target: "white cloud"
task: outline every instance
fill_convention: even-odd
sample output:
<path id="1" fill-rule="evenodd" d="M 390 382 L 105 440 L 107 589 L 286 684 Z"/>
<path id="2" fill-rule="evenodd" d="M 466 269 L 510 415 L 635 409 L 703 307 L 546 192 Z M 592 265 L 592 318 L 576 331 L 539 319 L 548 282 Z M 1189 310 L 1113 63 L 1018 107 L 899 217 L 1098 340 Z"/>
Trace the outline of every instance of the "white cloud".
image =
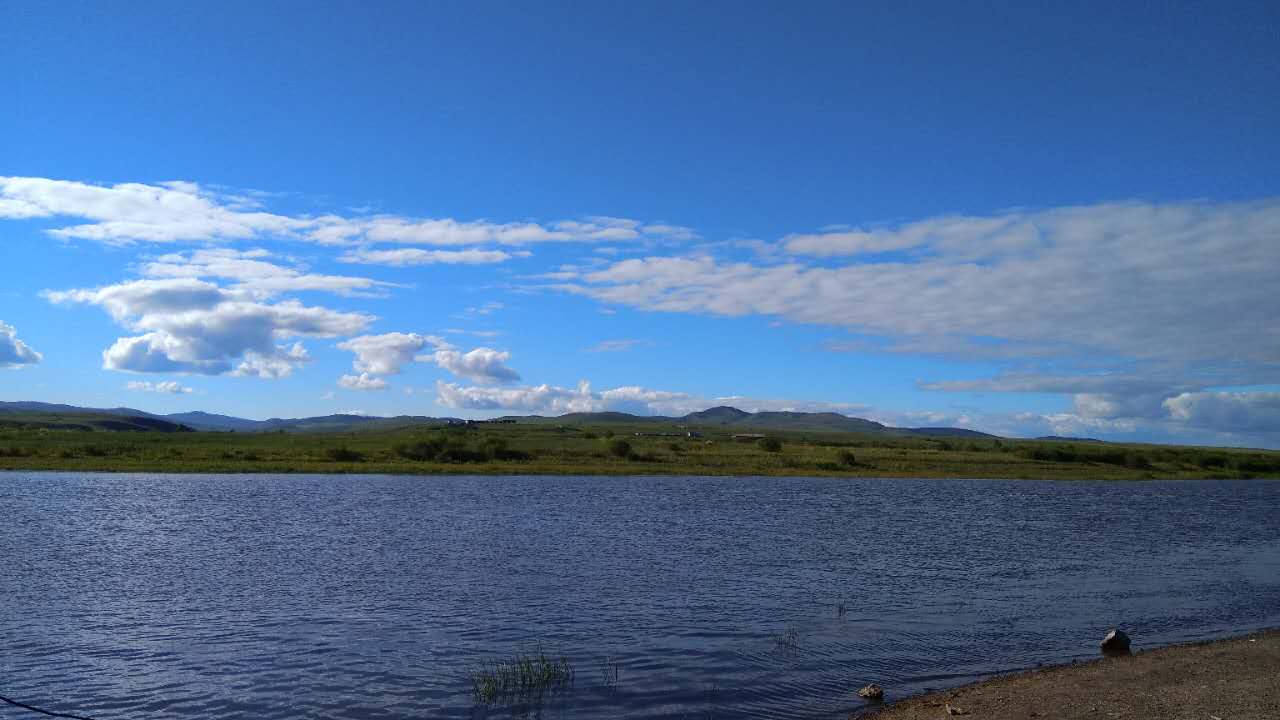
<path id="1" fill-rule="evenodd" d="M 658 311 L 734 316 L 773 315 L 800 322 L 844 327 L 867 335 L 901 339 L 980 338 L 1015 344 L 1072 349 L 1078 354 L 1183 363 L 1213 362 L 1272 363 L 1280 354 L 1280 332 L 1269 331 L 1280 312 L 1280 293 L 1272 292 L 1280 264 L 1275 245 L 1280 235 L 1280 200 L 1249 203 L 1117 204 L 1011 214 L 989 218 L 945 218 L 892 231 L 918 253 L 913 261 L 844 264 L 831 267 L 793 261 L 779 266 L 721 262 L 709 257 L 653 257 L 620 261 L 602 270 L 577 273 L 576 280 L 549 286 L 613 304 Z"/>
<path id="2" fill-rule="evenodd" d="M 204 280 L 182 278 L 161 280 L 139 280 L 98 288 L 44 293 L 54 303 L 84 303 L 102 306 L 119 324 L 140 335 L 120 338 L 103 353 L 104 368 L 136 372 L 171 372 L 213 375 L 233 372 L 270 378 L 286 375 L 306 356 L 300 346 L 284 347 L 276 343 L 299 337 L 333 337 L 354 334 L 364 329 L 375 318 L 365 314 L 304 305 L 291 299 L 274 303 L 256 302 L 242 292 L 227 290 Z"/>
<path id="3" fill-rule="evenodd" d="M 503 262 L 517 256 L 527 256 L 522 252 L 512 253 L 496 250 L 473 249 L 459 250 L 425 250 L 418 248 L 404 248 L 384 250 L 362 248 L 345 253 L 338 260 L 345 263 L 370 264 L 396 266 L 440 264 L 486 264 Z"/>
<path id="4" fill-rule="evenodd" d="M 558 414 L 573 412 L 592 412 L 601 409 L 600 399 L 591 393 L 589 384 L 584 381 L 574 390 L 545 384 L 538 386 L 511 388 L 463 387 L 456 384 L 436 381 L 437 401 L 442 406 L 461 409 L 512 410 L 537 413 Z"/>
<path id="5" fill-rule="evenodd" d="M 522 246 L 536 243 L 630 241 L 654 238 L 677 240 L 697 237 L 690 229 L 664 223 L 650 224 L 623 218 L 593 217 L 547 223 L 517 222 L 462 221 L 451 218 L 417 218 L 389 215 L 346 217 L 337 215 L 293 216 L 263 211 L 261 198 L 270 197 L 270 193 L 231 194 L 190 182 L 100 184 L 29 177 L 0 177 L 0 219 L 64 218 L 87 222 L 58 226 L 48 231 L 54 237 L 95 241 L 115 245 L 201 241 L 239 241 L 266 238 L 287 238 L 329 245 L 411 244 L 441 246 Z M 383 260 L 398 257 L 404 262 L 420 262 L 431 256 L 434 262 L 498 262 L 495 251 L 473 250 L 454 255 L 382 255 Z M 374 261 L 382 251 L 365 249 L 350 256 L 355 262 Z"/>
<path id="6" fill-rule="evenodd" d="M 153 278 L 216 278 L 236 281 L 233 289 L 250 291 L 256 296 L 264 298 L 291 291 L 324 291 L 346 296 L 372 295 L 385 288 L 398 287 L 394 284 L 361 277 L 315 274 L 269 261 L 271 254 L 264 250 L 239 251 L 227 248 L 213 248 L 164 255 L 141 266 L 141 274 Z"/>
<path id="7" fill-rule="evenodd" d="M 469 335 L 477 337 L 490 338 L 494 338 L 499 336 L 502 332 L 489 330 L 471 330 L 456 328 L 446 328 L 443 332 L 448 334 L 459 335 Z"/>
<path id="8" fill-rule="evenodd" d="M 505 307 L 503 303 L 496 301 L 488 301 L 481 305 L 468 307 L 456 317 L 466 318 L 483 317 L 497 312 Z"/>
<path id="9" fill-rule="evenodd" d="M 784 237 L 782 243 L 785 250 L 791 254 L 824 257 L 886 252 L 916 246 L 917 240 L 899 233 L 881 232 L 844 231 L 813 234 L 794 234 Z"/>
<path id="10" fill-rule="evenodd" d="M 131 381 L 126 384 L 126 389 L 133 391 L 152 392 L 171 394 L 189 394 L 194 392 L 191 388 L 183 386 L 179 383 L 175 381 L 166 381 L 153 383 L 148 381 Z"/>
<path id="11" fill-rule="evenodd" d="M 338 385 L 344 388 L 352 390 L 385 390 L 388 386 L 385 380 L 371 375 L 367 373 L 362 373 L 359 375 L 344 375 L 339 378 Z"/>
<path id="12" fill-rule="evenodd" d="M 17 337 L 16 329 L 0 320 L 0 368 L 17 368 L 41 362 L 43 358 L 42 354 L 34 350 Z"/>
<path id="13" fill-rule="evenodd" d="M 479 347 L 465 353 L 452 349 L 441 349 L 426 357 L 433 361 L 440 367 L 457 376 L 483 384 L 500 384 L 518 381 L 521 375 L 506 365 L 511 355 L 507 352 L 484 347 Z"/>
<path id="14" fill-rule="evenodd" d="M 167 242 L 213 240 L 243 240 L 266 236 L 289 236 L 310 225 L 309 221 L 248 209 L 234 198 L 221 197 L 192 183 L 165 183 L 154 185 L 124 183 L 110 186 L 39 178 L 0 177 L 0 217 L 15 219 L 39 217 L 70 217 L 91 221 L 84 224 L 57 227 L 48 232 L 55 237 L 91 240 L 120 245 L 138 242 Z"/>
<path id="15" fill-rule="evenodd" d="M 594 346 L 587 349 L 587 352 L 620 352 L 627 351 L 635 347 L 644 343 L 644 341 L 636 339 L 620 339 L 616 340 L 605 340 L 598 343 Z"/>
<path id="16" fill-rule="evenodd" d="M 439 337 L 407 333 L 394 332 L 380 335 L 367 335 L 355 337 L 338 344 L 338 348 L 351 351 L 357 355 L 352 365 L 357 372 L 379 375 L 397 374 L 401 372 L 402 367 L 415 360 L 415 354 L 429 344 L 438 347 L 450 347 L 448 343 Z"/>
<path id="17" fill-rule="evenodd" d="M 231 374 L 236 376 L 269 379 L 288 377 L 295 370 L 311 360 L 310 355 L 300 341 L 289 345 L 278 345 L 274 354 L 265 355 L 252 351 L 245 352 L 243 360 Z"/>
<path id="18" fill-rule="evenodd" d="M 1257 391 L 1253 392 L 1211 392 L 1183 393 L 1165 400 L 1163 405 L 1175 421 L 1191 426 L 1246 433 L 1269 433 L 1280 439 L 1280 392 Z"/>
<path id="19" fill-rule="evenodd" d="M 557 415 L 574 412 L 620 411 L 641 415 L 680 416 L 722 404 L 748 411 L 830 412 L 875 421 L 893 427 L 952 427 L 970 429 L 1008 437 L 1038 437 L 1048 435 L 1103 438 L 1125 441 L 1151 441 L 1255 446 L 1280 444 L 1279 421 L 1274 415 L 1280 411 L 1280 393 L 1210 393 L 1181 397 L 1169 403 L 1174 412 L 1162 418 L 1096 417 L 1073 412 L 1030 413 L 983 413 L 930 410 L 898 411 L 851 403 L 753 398 L 738 396 L 707 398 L 692 394 L 628 386 L 596 392 L 586 380 L 573 387 L 542 385 L 506 388 L 467 386 L 443 382 L 436 383 L 437 401 L 442 406 L 460 409 Z"/>
<path id="20" fill-rule="evenodd" d="M 1054 222 L 1043 214 L 1012 213 L 1007 215 L 985 218 L 958 216 L 936 218 L 908 224 L 900 227 L 865 230 L 836 226 L 815 234 L 792 234 L 783 238 L 782 245 L 786 252 L 796 255 L 827 257 L 882 253 L 926 246 L 940 247 L 963 254 L 981 248 L 980 252 L 1009 253 L 1035 247 L 1040 237 L 1039 226 Z"/>
<path id="21" fill-rule="evenodd" d="M 519 374 L 505 364 L 512 357 L 508 352 L 481 347 L 463 353 L 439 336 L 394 332 L 380 335 L 368 335 L 356 337 L 338 344 L 339 348 L 355 353 L 353 368 L 364 377 L 399 374 L 404 366 L 414 361 L 432 363 L 453 374 L 483 384 L 502 384 L 519 380 Z M 430 345 L 434 351 L 421 355 L 415 354 Z"/>
<path id="22" fill-rule="evenodd" d="M 574 389 L 546 384 L 514 388 L 466 387 L 451 383 L 437 382 L 437 401 L 443 406 L 464 409 L 491 410 L 507 410 L 555 415 L 571 412 L 590 412 L 613 411 L 644 415 L 679 416 L 717 406 L 728 405 L 750 412 L 777 411 L 806 412 L 834 412 L 842 414 L 870 409 L 860 404 L 796 400 L 758 399 L 740 396 L 709 398 L 682 392 L 659 390 L 637 386 L 624 386 L 595 392 L 588 381 L 582 380 Z"/>

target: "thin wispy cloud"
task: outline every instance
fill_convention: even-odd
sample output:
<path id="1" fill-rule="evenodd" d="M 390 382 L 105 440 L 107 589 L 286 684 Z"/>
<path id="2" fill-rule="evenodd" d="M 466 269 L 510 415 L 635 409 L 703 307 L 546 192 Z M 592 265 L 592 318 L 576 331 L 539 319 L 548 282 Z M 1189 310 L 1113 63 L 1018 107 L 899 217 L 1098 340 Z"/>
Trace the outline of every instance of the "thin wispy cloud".
<path id="1" fill-rule="evenodd" d="M 131 381 L 126 384 L 126 389 L 133 391 L 144 392 L 150 392 L 166 394 L 190 394 L 194 392 L 192 388 L 184 386 L 176 381 L 163 381 L 159 382 L 141 381 Z"/>
<path id="2" fill-rule="evenodd" d="M 604 340 L 585 350 L 588 352 L 603 353 L 610 352 L 624 352 L 645 344 L 645 341 L 636 339 L 617 339 L 613 340 Z"/>

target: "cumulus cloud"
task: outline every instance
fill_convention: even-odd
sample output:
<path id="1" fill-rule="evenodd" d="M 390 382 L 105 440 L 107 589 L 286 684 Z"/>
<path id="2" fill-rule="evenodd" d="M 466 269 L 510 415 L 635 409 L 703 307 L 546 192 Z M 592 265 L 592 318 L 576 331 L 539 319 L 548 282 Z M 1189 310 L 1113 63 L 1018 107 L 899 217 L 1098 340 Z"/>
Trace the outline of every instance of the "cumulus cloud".
<path id="1" fill-rule="evenodd" d="M 1192 426 L 1246 433 L 1269 433 L 1280 437 L 1280 392 L 1257 391 L 1253 392 L 1209 392 L 1183 393 L 1165 400 L 1163 405 L 1174 420 Z"/>
<path id="2" fill-rule="evenodd" d="M 133 391 L 165 393 L 166 394 L 189 394 L 194 392 L 192 388 L 186 387 L 175 381 L 165 381 L 152 383 L 148 381 L 131 381 L 126 384 L 126 389 Z"/>
<path id="3" fill-rule="evenodd" d="M 301 342 L 296 342 L 291 345 L 280 345 L 276 347 L 276 352 L 270 355 L 264 355 L 254 351 L 246 351 L 244 358 L 231 374 L 242 377 L 254 377 L 266 379 L 275 379 L 289 376 L 297 368 L 310 361 L 311 357 Z"/>
<path id="4" fill-rule="evenodd" d="M 338 385 L 344 388 L 352 390 L 385 390 L 388 386 L 385 380 L 371 375 L 367 373 L 362 373 L 358 375 L 344 375 L 339 378 Z"/>
<path id="5" fill-rule="evenodd" d="M 43 356 L 18 338 L 14 327 L 0 321 L 0 368 L 17 368 L 42 362 Z"/>
<path id="6" fill-rule="evenodd" d="M 438 347 L 449 347 L 448 343 L 438 336 L 426 336 L 413 333 L 394 332 L 378 335 L 367 335 L 355 337 L 338 344 L 338 348 L 355 353 L 353 368 L 358 372 L 379 375 L 399 374 L 404 365 L 414 361 L 416 353 L 422 350 L 428 344 Z"/>
<path id="7" fill-rule="evenodd" d="M 353 368 L 364 377 L 399 374 L 405 365 L 415 361 L 434 364 L 456 376 L 483 384 L 502 384 L 519 380 L 520 375 L 506 364 L 512 354 L 481 346 L 464 353 L 440 336 L 394 332 L 385 334 L 359 336 L 338 344 L 339 348 L 355 353 Z M 421 355 L 416 354 L 429 345 L 433 352 Z"/>
<path id="8" fill-rule="evenodd" d="M 229 290 L 199 279 L 140 280 L 97 288 L 45 292 L 46 297 L 54 303 L 81 303 L 101 306 L 121 325 L 139 335 L 120 338 L 103 353 L 104 368 L 134 372 L 169 372 L 214 375 L 232 372 L 263 377 L 283 377 L 306 358 L 301 346 L 280 346 L 278 342 L 299 337 L 332 337 L 356 334 L 373 321 L 373 316 L 301 304 L 291 299 L 269 304 L 252 299 L 247 293 Z"/>
<path id="9" fill-rule="evenodd" d="M 511 357 L 510 352 L 500 351 L 485 347 L 479 347 L 465 353 L 454 349 L 439 349 L 429 356 L 430 360 L 453 375 L 483 384 L 501 384 L 519 381 L 520 375 L 505 364 Z"/>
<path id="10" fill-rule="evenodd" d="M 547 384 L 516 388 L 465 387 L 452 383 L 436 381 L 437 401 L 442 406 L 461 409 L 510 410 L 538 413 L 562 414 L 572 412 L 592 412 L 601 409 L 600 400 L 591 392 L 589 383 L 583 382 L 575 389 L 552 386 Z"/>

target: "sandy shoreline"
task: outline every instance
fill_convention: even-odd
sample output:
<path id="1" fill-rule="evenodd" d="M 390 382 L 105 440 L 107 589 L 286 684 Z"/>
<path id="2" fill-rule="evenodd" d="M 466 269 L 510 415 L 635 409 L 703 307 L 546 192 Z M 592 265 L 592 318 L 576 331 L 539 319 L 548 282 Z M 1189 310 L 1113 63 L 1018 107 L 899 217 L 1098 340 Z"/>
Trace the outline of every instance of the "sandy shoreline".
<path id="1" fill-rule="evenodd" d="M 895 702 L 878 710 L 873 708 L 852 713 L 851 718 L 867 717 L 879 720 L 940 720 L 954 716 L 947 711 L 959 709 L 959 716 L 995 720 L 1114 718 L 1128 720 L 1274 720 L 1280 717 L 1280 630 L 1268 630 L 1230 639 L 1166 647 L 1113 658 L 1024 672 Z"/>

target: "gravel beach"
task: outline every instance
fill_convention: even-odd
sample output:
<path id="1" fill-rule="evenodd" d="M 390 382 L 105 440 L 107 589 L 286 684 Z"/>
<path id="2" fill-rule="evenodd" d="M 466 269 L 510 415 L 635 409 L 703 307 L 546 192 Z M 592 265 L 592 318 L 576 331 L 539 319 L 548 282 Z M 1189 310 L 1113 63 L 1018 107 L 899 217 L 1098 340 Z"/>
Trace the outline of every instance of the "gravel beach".
<path id="1" fill-rule="evenodd" d="M 877 720 L 941 720 L 956 716 L 987 720 L 1097 719 L 1152 720 L 1280 720 L 1280 629 L 1226 640 L 1167 647 L 1134 654 L 1004 676 L 955 689 L 902 700 L 875 711 L 854 713 L 851 717 L 873 717 Z"/>

